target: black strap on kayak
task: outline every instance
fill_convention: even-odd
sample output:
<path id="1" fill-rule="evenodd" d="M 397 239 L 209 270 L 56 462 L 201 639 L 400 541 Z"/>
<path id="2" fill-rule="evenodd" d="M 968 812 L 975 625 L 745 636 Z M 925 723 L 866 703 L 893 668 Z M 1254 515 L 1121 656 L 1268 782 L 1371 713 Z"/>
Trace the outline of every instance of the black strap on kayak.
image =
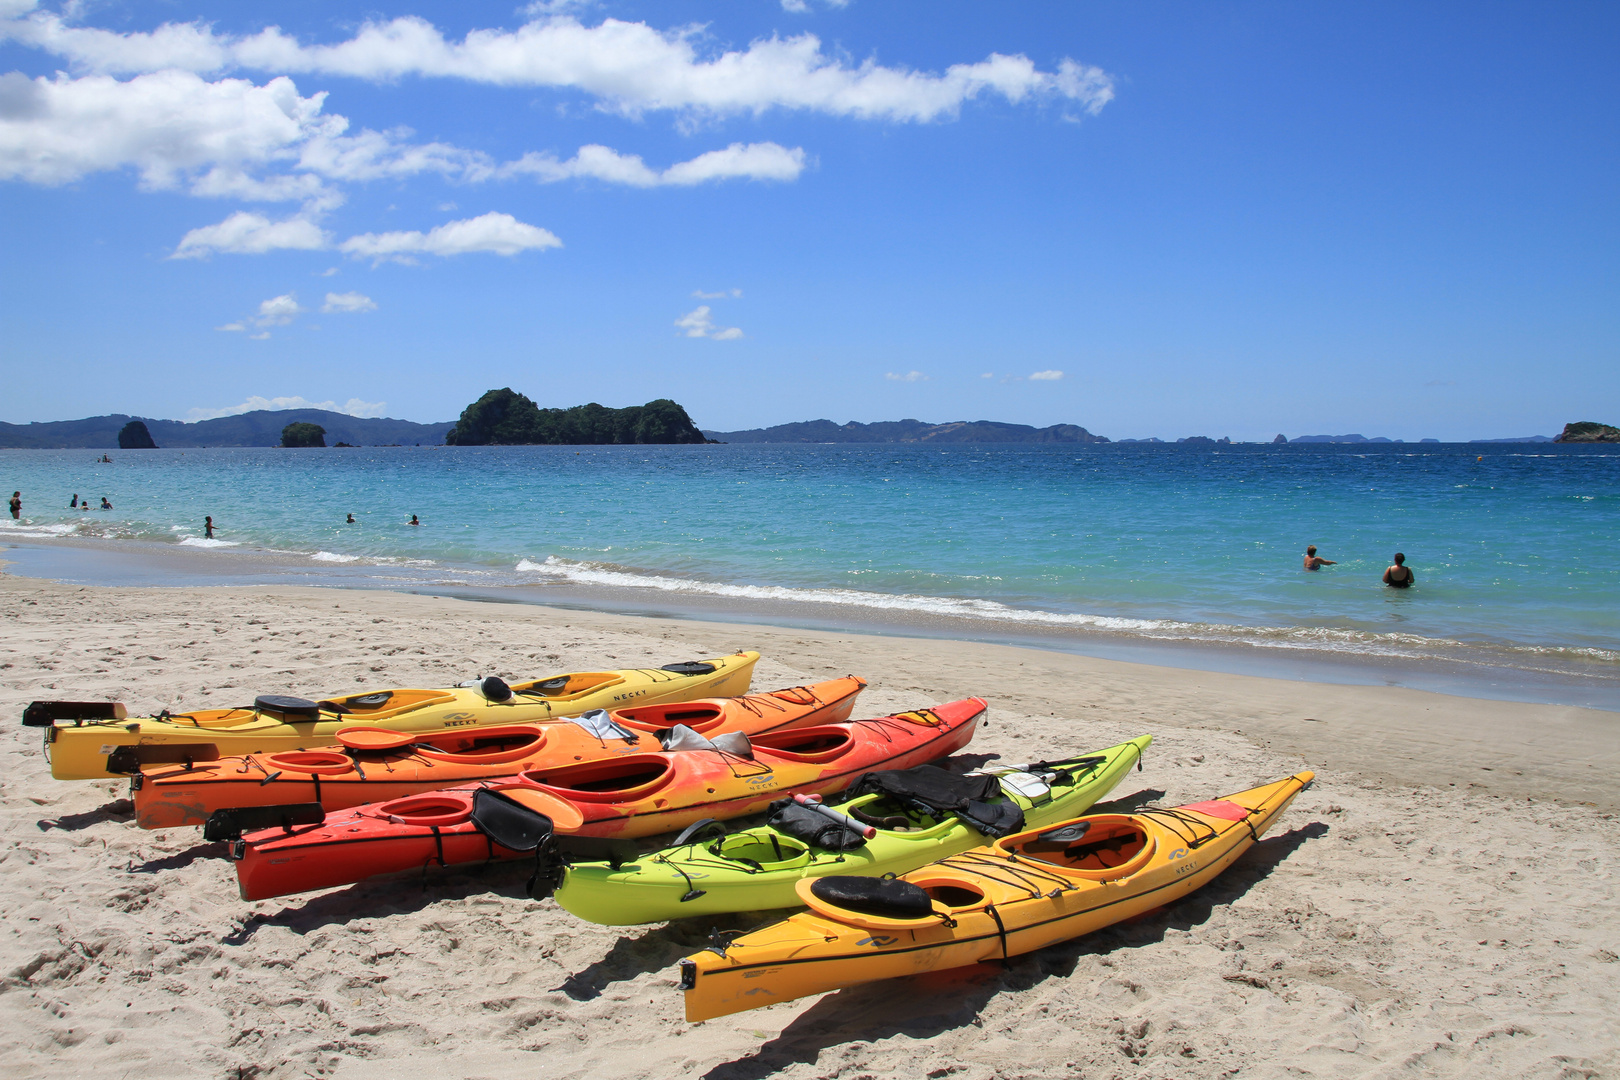
<path id="1" fill-rule="evenodd" d="M 1072 882 L 1061 876 L 1041 870 L 1031 863 L 1018 860 L 1016 856 L 995 857 L 970 852 L 940 860 L 942 864 L 957 866 L 973 874 L 1028 891 L 1031 899 L 1046 896 L 1050 897 L 1075 888 Z M 987 867 L 1005 871 L 1008 876 L 993 872 Z M 1046 882 L 1054 886 L 1050 892 L 1045 891 Z"/>
<path id="2" fill-rule="evenodd" d="M 1002 958 L 1005 963 L 1010 957 L 1006 930 L 1002 919 L 994 904 L 989 904 L 985 909 L 995 922 L 1003 954 Z"/>
<path id="3" fill-rule="evenodd" d="M 313 781 L 314 789 L 314 801 L 318 803 L 322 801 L 321 796 L 321 788 L 320 775 L 317 771 L 310 774 Z"/>
<path id="4" fill-rule="evenodd" d="M 439 827 L 435 825 L 430 827 L 435 842 L 437 854 L 435 859 L 441 867 L 446 866 L 441 832 Z"/>
<path id="5" fill-rule="evenodd" d="M 1141 816 L 1151 816 L 1163 819 L 1162 823 L 1174 831 L 1187 845 L 1189 849 L 1195 849 L 1210 841 L 1217 839 L 1221 835 L 1220 830 L 1199 819 L 1176 808 L 1145 807 L 1135 812 Z M 1200 830 L 1205 830 L 1206 834 L 1200 836 Z"/>

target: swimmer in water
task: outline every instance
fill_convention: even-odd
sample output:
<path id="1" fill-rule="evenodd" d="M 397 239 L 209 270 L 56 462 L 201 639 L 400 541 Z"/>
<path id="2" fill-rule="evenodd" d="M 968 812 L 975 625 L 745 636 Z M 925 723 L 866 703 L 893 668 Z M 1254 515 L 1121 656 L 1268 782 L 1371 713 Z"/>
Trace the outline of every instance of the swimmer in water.
<path id="1" fill-rule="evenodd" d="M 1308 571 L 1318 570 L 1321 566 L 1336 565 L 1335 561 L 1323 559 L 1316 555 L 1317 549 L 1315 545 L 1309 545 L 1306 550 L 1302 568 Z"/>
<path id="2" fill-rule="evenodd" d="M 1387 568 L 1383 576 L 1382 580 L 1385 585 L 1394 588 L 1407 588 L 1415 583 L 1415 576 L 1410 568 L 1405 566 L 1405 557 L 1403 553 L 1397 552 L 1394 556 L 1394 564 Z"/>
<path id="3" fill-rule="evenodd" d="M 420 524 L 417 515 L 413 514 L 408 524 L 412 526 L 419 526 Z"/>
<path id="4" fill-rule="evenodd" d="M 347 513 L 346 523 L 352 524 L 355 523 L 355 519 L 352 513 Z"/>

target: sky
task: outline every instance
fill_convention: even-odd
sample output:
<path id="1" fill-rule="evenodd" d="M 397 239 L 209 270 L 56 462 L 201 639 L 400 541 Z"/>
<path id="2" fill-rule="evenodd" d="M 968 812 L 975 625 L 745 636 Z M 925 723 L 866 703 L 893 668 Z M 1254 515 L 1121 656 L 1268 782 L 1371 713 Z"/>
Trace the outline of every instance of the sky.
<path id="1" fill-rule="evenodd" d="M 120 413 L 181 420 L 303 404 L 422 421 L 450 420 L 486 390 L 509 385 L 548 407 L 674 398 L 707 430 L 733 430 L 811 419 L 1073 423 L 1113 438 L 1330 434 L 1455 439 L 1554 434 L 1569 420 L 1620 421 L 1620 6 L 1612 3 L 1162 3 L 797 0 L 546 2 L 0 0 L 0 420 L 17 423 Z"/>

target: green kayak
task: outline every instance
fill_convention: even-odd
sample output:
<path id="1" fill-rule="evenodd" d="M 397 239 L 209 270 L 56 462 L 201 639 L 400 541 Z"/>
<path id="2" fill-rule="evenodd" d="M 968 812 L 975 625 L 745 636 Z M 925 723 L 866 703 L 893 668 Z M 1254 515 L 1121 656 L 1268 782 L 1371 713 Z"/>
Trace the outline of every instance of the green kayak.
<path id="1" fill-rule="evenodd" d="M 633 925 L 695 916 L 798 906 L 797 881 L 820 876 L 900 874 L 989 842 L 987 835 L 948 812 L 937 817 L 898 803 L 888 795 L 873 792 L 835 807 L 839 811 L 862 814 L 866 820 L 888 819 L 862 847 L 838 852 L 815 847 L 768 825 L 677 844 L 624 863 L 581 862 L 568 867 L 554 895 L 561 906 L 584 920 L 606 925 Z M 979 771 L 999 777 L 1003 798 L 1016 802 L 1024 810 L 1025 830 L 1079 816 L 1112 790 L 1139 760 L 1153 737 L 1145 736 L 1062 763 L 987 768 Z M 900 827 L 894 818 L 905 818 L 909 824 Z"/>

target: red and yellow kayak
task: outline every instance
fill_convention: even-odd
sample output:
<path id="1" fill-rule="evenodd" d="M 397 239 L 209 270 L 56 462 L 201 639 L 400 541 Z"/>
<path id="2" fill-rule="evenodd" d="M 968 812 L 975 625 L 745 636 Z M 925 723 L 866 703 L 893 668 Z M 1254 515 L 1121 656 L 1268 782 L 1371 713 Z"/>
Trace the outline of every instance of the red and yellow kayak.
<path id="1" fill-rule="evenodd" d="M 830 794 L 844 789 L 864 772 L 912 767 L 947 756 L 968 744 L 986 711 L 986 701 L 974 698 L 879 719 L 781 730 L 760 735 L 743 754 L 713 748 L 632 754 L 605 760 L 523 771 L 509 781 L 467 785 L 327 814 L 316 824 L 250 831 L 232 844 L 242 898 L 251 900 L 348 884 L 374 876 L 436 864 L 444 866 L 524 857 L 526 852 L 500 845 L 472 820 L 479 790 L 492 790 L 546 817 L 555 834 L 602 838 L 633 838 L 675 831 L 706 819 L 724 820 L 762 811 L 773 801 L 796 793 Z"/>
<path id="2" fill-rule="evenodd" d="M 146 765 L 131 781 L 137 826 L 148 830 L 202 824 L 219 809 L 314 802 L 330 812 L 472 782 L 513 776 L 530 770 L 663 750 L 656 733 L 682 724 L 706 736 L 740 731 L 752 737 L 777 729 L 847 721 L 865 679 L 851 677 L 740 697 L 669 703 L 614 710 L 607 715 L 621 730 L 563 720 L 424 733 L 400 732 L 377 727 L 353 727 L 336 731 L 329 745 L 228 757 L 202 763 Z"/>
<path id="3" fill-rule="evenodd" d="M 1028 952 L 1091 932 L 1173 902 L 1213 879 L 1252 846 L 1313 776 L 1309 771 L 1218 799 L 1169 809 L 1143 809 L 1134 814 L 1099 814 L 1005 837 L 991 845 L 943 859 L 896 879 L 834 876 L 802 880 L 796 891 L 809 910 L 680 961 L 687 1020 L 699 1021 L 870 981 L 963 966 Z"/>

